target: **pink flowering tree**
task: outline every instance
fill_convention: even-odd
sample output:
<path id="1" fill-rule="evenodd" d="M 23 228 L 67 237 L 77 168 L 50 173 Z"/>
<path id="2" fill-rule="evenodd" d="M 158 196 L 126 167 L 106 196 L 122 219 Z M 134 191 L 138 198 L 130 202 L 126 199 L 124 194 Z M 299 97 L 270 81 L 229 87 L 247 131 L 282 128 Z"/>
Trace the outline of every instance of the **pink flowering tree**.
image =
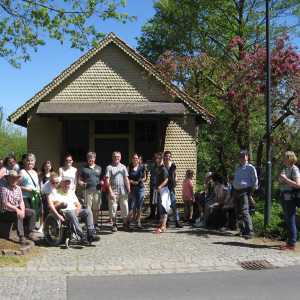
<path id="1" fill-rule="evenodd" d="M 265 136 L 264 132 L 265 98 L 265 75 L 266 49 L 262 46 L 248 47 L 242 38 L 236 35 L 228 44 L 223 54 L 216 58 L 200 52 L 189 56 L 178 56 L 170 51 L 161 56 L 157 64 L 157 68 L 167 79 L 172 81 L 200 102 L 210 107 L 210 103 L 217 100 L 219 109 L 214 110 L 218 119 L 218 112 L 226 110 L 228 117 L 225 124 L 219 124 L 231 133 L 231 139 L 238 147 L 251 149 L 256 156 L 257 166 L 261 169 Z M 300 96 L 300 56 L 296 48 L 290 45 L 287 36 L 277 40 L 272 49 L 271 58 L 272 63 L 271 72 L 272 87 L 271 94 L 273 105 L 273 130 L 284 127 L 288 118 L 292 118 L 298 107 Z M 282 138 L 273 134 L 274 144 L 279 143 Z M 224 147 L 221 142 L 219 152 Z"/>

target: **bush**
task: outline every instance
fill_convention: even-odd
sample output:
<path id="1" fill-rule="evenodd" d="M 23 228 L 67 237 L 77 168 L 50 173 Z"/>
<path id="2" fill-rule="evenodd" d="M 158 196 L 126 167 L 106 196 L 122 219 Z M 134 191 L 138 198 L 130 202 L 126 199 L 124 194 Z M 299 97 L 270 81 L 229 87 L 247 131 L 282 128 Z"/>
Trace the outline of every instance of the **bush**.
<path id="1" fill-rule="evenodd" d="M 26 135 L 20 130 L 14 126 L 6 123 L 2 108 L 0 106 L 0 158 L 5 158 L 8 154 L 13 152 L 16 156 L 19 160 L 23 154 L 27 152 L 27 148 Z"/>
<path id="2" fill-rule="evenodd" d="M 253 217 L 253 224 L 255 232 L 258 236 L 262 236 L 272 238 L 279 238 L 277 237 L 285 238 L 286 236 L 285 222 L 284 221 L 282 208 L 280 203 L 275 199 L 274 198 L 272 205 L 271 216 L 271 220 L 269 225 L 265 228 L 264 225 L 264 205 L 263 201 L 259 201 L 257 204 L 256 211 Z"/>

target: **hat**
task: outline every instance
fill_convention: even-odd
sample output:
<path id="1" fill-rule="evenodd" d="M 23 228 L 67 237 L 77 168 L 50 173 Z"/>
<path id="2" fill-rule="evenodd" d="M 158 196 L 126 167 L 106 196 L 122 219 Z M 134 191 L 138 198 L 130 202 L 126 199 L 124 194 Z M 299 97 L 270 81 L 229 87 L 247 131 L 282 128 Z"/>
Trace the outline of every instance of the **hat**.
<path id="1" fill-rule="evenodd" d="M 72 182 L 73 180 L 73 178 L 68 176 L 63 176 L 60 181 L 62 182 L 67 181 L 68 181 Z"/>
<path id="2" fill-rule="evenodd" d="M 5 176 L 5 177 L 9 177 L 20 178 L 21 176 L 21 174 L 20 176 L 16 170 L 9 170 Z"/>

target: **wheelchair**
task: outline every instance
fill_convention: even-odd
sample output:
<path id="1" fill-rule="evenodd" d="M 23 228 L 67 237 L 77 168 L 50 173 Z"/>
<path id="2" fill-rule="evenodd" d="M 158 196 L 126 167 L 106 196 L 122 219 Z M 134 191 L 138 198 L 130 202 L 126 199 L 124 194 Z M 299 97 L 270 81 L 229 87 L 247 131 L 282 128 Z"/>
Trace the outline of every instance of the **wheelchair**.
<path id="1" fill-rule="evenodd" d="M 63 244 L 64 244 L 66 249 L 70 248 L 70 246 L 71 242 L 80 243 L 81 239 L 81 238 L 76 231 L 74 225 L 69 222 L 66 218 L 65 219 L 65 222 L 62 222 L 51 212 L 50 211 L 46 217 L 44 227 L 44 233 L 45 239 L 48 245 L 51 246 L 57 246 Z M 65 217 L 65 216 L 63 212 L 62 211 L 62 215 Z"/>

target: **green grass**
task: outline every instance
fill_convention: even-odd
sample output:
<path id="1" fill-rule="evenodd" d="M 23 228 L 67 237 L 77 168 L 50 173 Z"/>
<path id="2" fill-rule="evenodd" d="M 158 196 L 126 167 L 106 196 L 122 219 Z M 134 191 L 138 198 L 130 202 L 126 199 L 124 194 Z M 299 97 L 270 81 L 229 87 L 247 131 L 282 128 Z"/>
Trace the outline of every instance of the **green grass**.
<path id="1" fill-rule="evenodd" d="M 0 255 L 0 268 L 3 267 L 25 267 L 27 263 L 31 258 L 42 254 L 42 250 L 36 247 L 34 247 L 28 254 L 24 255 L 17 255 L 13 256 L 5 255 Z M 20 249 L 20 245 L 17 243 L 3 239 L 0 239 L 0 249 L 16 251 Z"/>
<path id="2" fill-rule="evenodd" d="M 29 259 L 27 256 L 0 256 L 0 268 L 3 267 L 25 267 Z"/>

